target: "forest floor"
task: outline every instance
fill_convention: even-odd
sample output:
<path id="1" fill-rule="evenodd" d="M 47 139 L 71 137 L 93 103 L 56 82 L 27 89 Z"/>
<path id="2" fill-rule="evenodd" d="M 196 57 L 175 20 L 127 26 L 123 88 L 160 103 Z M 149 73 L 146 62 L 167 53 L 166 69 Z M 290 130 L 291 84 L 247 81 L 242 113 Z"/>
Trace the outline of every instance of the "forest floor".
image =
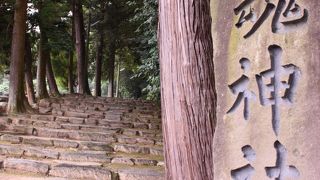
<path id="1" fill-rule="evenodd" d="M 40 114 L 30 114 L 11 116 L 0 116 L 0 179 L 28 180 L 33 179 L 62 179 L 137 180 L 164 180 L 163 144 L 161 128 L 160 107 L 152 102 L 140 100 L 127 100 L 75 95 L 66 95 L 62 97 L 41 100 L 38 105 Z"/>

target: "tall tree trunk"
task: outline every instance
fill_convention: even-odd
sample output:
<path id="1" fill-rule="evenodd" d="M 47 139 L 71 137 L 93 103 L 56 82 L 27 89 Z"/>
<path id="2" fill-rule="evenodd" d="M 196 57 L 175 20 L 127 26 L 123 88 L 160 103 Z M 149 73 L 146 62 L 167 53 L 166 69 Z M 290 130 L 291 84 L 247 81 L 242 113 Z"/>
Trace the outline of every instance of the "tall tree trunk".
<path id="1" fill-rule="evenodd" d="M 46 34 L 40 30 L 40 38 L 39 53 L 39 57 L 37 67 L 37 90 L 36 90 L 38 99 L 41 99 L 49 97 L 47 90 L 46 83 L 46 64 L 48 59 L 50 55 L 47 49 L 48 47 L 48 40 Z"/>
<path id="2" fill-rule="evenodd" d="M 88 70 L 89 58 L 89 52 L 90 38 L 91 26 L 91 22 L 92 18 L 91 17 L 91 6 L 89 6 L 88 25 L 87 23 L 87 34 L 86 38 L 87 36 L 86 47 L 86 54 L 85 65 L 85 69 Z M 85 81 L 85 85 L 86 93 L 87 91 L 90 95 L 91 94 L 88 80 L 88 73 L 86 73 Z"/>
<path id="3" fill-rule="evenodd" d="M 120 83 L 119 85 L 120 81 L 120 67 L 121 63 L 119 59 L 117 66 L 117 73 L 116 88 L 116 93 L 115 97 L 119 98 L 117 97 L 119 97 L 119 93 Z"/>
<path id="4" fill-rule="evenodd" d="M 41 99 L 49 97 L 46 85 L 46 68 L 47 60 L 49 59 L 50 55 L 50 53 L 48 43 L 48 39 L 47 35 L 43 26 L 43 22 L 44 20 L 42 16 L 41 18 L 42 10 L 42 2 L 41 0 L 38 4 L 39 11 L 40 17 L 39 29 L 40 28 L 39 56 L 37 67 L 37 90 L 36 88 L 37 96 L 40 100 Z"/>
<path id="5" fill-rule="evenodd" d="M 25 46 L 25 77 L 26 87 L 28 102 L 31 104 L 35 104 L 36 102 L 34 90 L 33 80 L 32 69 L 32 56 L 30 40 L 29 41 L 28 35 L 26 35 Z"/>
<path id="6" fill-rule="evenodd" d="M 50 54 L 49 54 L 46 65 L 46 73 L 47 79 L 49 86 L 50 94 L 53 96 L 60 96 L 60 95 L 56 82 L 54 74 L 52 65 L 51 60 Z"/>
<path id="7" fill-rule="evenodd" d="M 171 180 L 213 180 L 214 176 L 213 147 L 213 140 L 216 123 L 216 98 L 213 57 L 213 49 L 211 33 L 210 0 L 195 1 L 191 0 L 177 1 L 159 0 L 159 36 L 160 58 L 162 113 L 166 169 L 166 179 Z"/>
<path id="8" fill-rule="evenodd" d="M 70 50 L 68 53 L 69 59 L 68 74 L 68 85 L 69 93 L 72 94 L 74 93 L 73 84 L 74 86 L 73 73 L 73 51 Z"/>
<path id="9" fill-rule="evenodd" d="M 115 37 L 114 39 L 113 35 L 110 35 L 109 49 L 108 60 L 108 82 L 109 82 L 108 86 L 107 97 L 114 97 L 114 78 L 115 60 L 115 50 L 116 52 L 115 43 Z"/>
<path id="10" fill-rule="evenodd" d="M 16 1 L 15 8 L 14 20 L 13 31 L 12 42 L 11 53 L 10 74 L 9 93 L 9 97 L 7 111 L 9 114 L 14 113 L 21 113 L 26 112 L 29 105 L 25 96 L 24 91 L 24 71 L 25 59 L 24 61 L 25 55 L 25 38 L 26 30 L 27 8 L 27 0 L 20 0 Z"/>
<path id="11" fill-rule="evenodd" d="M 102 64 L 103 53 L 104 41 L 104 37 L 102 29 L 99 29 L 99 39 L 97 43 L 97 48 L 96 61 L 96 65 L 95 82 L 95 95 L 97 96 L 101 96 L 101 82 Z"/>
<path id="12" fill-rule="evenodd" d="M 83 94 L 91 94 L 86 87 L 88 86 L 87 83 L 88 79 L 87 78 L 86 60 L 85 49 L 85 34 L 83 18 L 82 5 L 80 0 L 74 0 L 74 6 L 73 10 L 75 31 L 76 49 L 77 57 L 77 69 L 78 89 L 78 93 Z"/>

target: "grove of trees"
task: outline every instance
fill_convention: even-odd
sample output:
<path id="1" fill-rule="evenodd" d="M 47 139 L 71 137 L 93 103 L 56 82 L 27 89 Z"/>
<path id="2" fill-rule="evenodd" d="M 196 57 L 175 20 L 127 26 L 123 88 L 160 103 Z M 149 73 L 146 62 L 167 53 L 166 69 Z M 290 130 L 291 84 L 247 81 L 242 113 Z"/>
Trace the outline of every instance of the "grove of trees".
<path id="1" fill-rule="evenodd" d="M 9 102 L 8 111 L 18 113 L 27 111 L 29 104 L 34 104 L 37 100 L 67 93 L 75 93 L 99 96 L 134 98 L 141 98 L 153 100 L 160 100 L 160 85 L 157 43 L 157 1 L 136 0 L 132 1 L 118 0 L 39 0 L 19 1 L 9 0 L 0 2 L 0 70 L 1 74 L 0 81 L 0 92 L 7 94 L 14 94 L 15 98 L 10 98 Z M 8 91 L 8 85 L 8 80 L 11 87 Z M 16 102 L 26 102 L 21 104 Z"/>

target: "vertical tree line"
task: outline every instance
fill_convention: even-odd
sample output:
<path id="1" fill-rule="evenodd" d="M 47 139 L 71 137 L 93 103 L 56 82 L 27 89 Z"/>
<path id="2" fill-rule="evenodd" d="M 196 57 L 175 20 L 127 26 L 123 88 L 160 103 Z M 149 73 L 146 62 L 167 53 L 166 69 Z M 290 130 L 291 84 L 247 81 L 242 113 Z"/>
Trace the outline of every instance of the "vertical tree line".
<path id="1" fill-rule="evenodd" d="M 65 84 L 69 93 L 76 93 L 91 95 L 92 91 L 97 96 L 104 94 L 110 97 L 114 97 L 115 93 L 122 94 L 123 88 L 120 88 L 120 74 L 124 69 L 132 74 L 125 73 L 121 79 L 127 82 L 133 78 L 134 83 L 122 84 L 128 91 L 133 88 L 138 89 L 146 84 L 142 82 L 143 78 L 132 77 L 137 68 L 143 62 L 139 59 L 144 57 L 135 52 L 139 42 L 136 38 L 139 26 L 146 19 L 135 21 L 131 21 L 137 9 L 142 8 L 143 0 L 139 0 L 129 3 L 124 0 L 117 1 L 111 0 L 96 0 L 92 1 L 80 0 L 72 0 L 67 2 L 43 0 L 31 0 L 23 10 L 27 12 L 25 18 L 19 22 L 24 24 L 25 41 L 19 41 L 24 43 L 24 68 L 25 94 L 29 103 L 34 104 L 37 100 L 54 96 L 60 96 L 61 92 L 61 84 Z M 5 5 L 8 10 L 10 6 L 15 13 L 15 18 L 21 2 L 16 1 L 16 4 L 0 3 L 0 14 L 1 12 L 1 7 Z M 12 49 L 17 43 L 13 39 L 22 36 L 13 30 L 12 39 Z M 89 84 L 89 78 L 93 82 L 91 88 Z M 15 54 L 11 54 L 10 59 L 15 57 Z M 23 113 L 25 108 L 19 108 Z M 67 60 L 62 63 L 61 58 Z M 33 82 L 34 77 L 36 81 L 34 86 Z M 124 68 L 120 68 L 120 60 L 121 64 Z M 115 71 L 116 64 L 118 71 Z M 95 42 L 90 40 L 95 38 Z M 77 90 L 73 91 L 76 86 Z M 11 64 L 15 61 L 11 60 Z M 138 97 L 142 93 L 138 93 Z M 12 77 L 19 78 L 12 75 Z"/>
<path id="2" fill-rule="evenodd" d="M 214 75 L 213 50 L 211 31 L 210 0 L 194 1 L 189 0 L 181 1 L 177 1 L 159 0 L 159 41 L 160 57 L 162 118 L 165 150 L 166 174 L 166 179 L 171 180 L 201 180 L 206 179 L 211 180 L 214 178 L 213 167 L 213 139 L 216 123 L 216 96 Z"/>

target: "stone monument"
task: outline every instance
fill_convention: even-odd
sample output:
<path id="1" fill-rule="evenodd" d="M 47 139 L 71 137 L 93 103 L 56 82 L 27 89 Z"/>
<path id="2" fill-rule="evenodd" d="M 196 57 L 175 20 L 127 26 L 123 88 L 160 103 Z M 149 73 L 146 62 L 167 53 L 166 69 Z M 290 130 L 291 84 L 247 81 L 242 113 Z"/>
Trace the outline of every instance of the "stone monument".
<path id="1" fill-rule="evenodd" d="M 320 2 L 316 0 L 231 0 L 225 1 L 211 0 L 213 25 L 212 31 L 214 46 L 214 56 L 218 102 L 218 122 L 214 141 L 215 179 L 222 180 L 232 179 L 237 180 L 273 179 L 284 180 L 291 179 L 316 180 L 320 179 L 320 34 Z"/>

